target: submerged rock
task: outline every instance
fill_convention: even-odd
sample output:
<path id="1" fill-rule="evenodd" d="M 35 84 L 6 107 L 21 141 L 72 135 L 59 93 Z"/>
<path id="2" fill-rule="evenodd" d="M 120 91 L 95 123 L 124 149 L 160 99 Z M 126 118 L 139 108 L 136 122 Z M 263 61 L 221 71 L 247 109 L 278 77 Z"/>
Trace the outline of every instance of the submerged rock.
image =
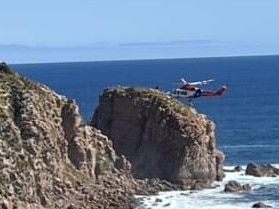
<path id="1" fill-rule="evenodd" d="M 155 178 L 164 179 L 173 183 L 181 185 L 185 188 L 206 187 L 210 185 L 214 180 L 221 180 L 224 176 L 222 165 L 224 158 L 223 153 L 216 149 L 214 132 L 215 126 L 213 122 L 207 119 L 205 115 L 198 114 L 194 108 L 185 105 L 157 90 L 151 89 L 117 87 L 106 89 L 100 97 L 99 105 L 89 124 L 99 129 L 113 141 L 113 145 L 118 155 L 125 155 L 130 161 L 132 165 L 131 169 L 134 176 L 138 178 Z"/>

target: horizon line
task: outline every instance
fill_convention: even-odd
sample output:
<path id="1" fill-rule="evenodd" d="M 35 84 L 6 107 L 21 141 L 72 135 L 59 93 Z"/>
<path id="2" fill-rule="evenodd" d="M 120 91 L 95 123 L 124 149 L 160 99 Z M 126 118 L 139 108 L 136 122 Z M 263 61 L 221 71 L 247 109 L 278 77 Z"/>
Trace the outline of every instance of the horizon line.
<path id="1" fill-rule="evenodd" d="M 32 62 L 12 63 L 8 63 L 4 61 L 0 61 L 1 63 L 5 63 L 9 65 L 27 65 L 46 64 L 57 64 L 76 63 L 90 63 L 95 62 L 93 63 L 100 62 L 123 62 L 150 61 L 155 61 L 170 60 L 174 60 L 193 59 L 210 59 L 215 58 L 219 59 L 226 58 L 239 58 L 258 57 L 274 57 L 279 56 L 279 52 L 278 54 L 253 54 L 241 55 L 237 55 L 211 56 L 205 56 L 185 57 L 176 57 L 156 58 L 134 58 L 128 59 L 130 58 L 124 59 L 111 59 L 105 60 L 107 59 L 99 60 L 90 60 L 70 61 L 63 61 L 37 62 Z"/>

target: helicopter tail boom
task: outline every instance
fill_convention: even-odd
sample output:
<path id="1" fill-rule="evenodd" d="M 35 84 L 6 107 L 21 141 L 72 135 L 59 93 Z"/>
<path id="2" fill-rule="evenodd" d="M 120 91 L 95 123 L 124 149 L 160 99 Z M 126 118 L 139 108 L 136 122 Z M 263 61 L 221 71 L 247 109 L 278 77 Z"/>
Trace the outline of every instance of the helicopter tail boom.
<path id="1" fill-rule="evenodd" d="M 215 91 L 203 91 L 201 92 L 201 96 L 220 96 L 227 90 L 227 86 L 225 85 L 223 85 L 219 90 Z"/>

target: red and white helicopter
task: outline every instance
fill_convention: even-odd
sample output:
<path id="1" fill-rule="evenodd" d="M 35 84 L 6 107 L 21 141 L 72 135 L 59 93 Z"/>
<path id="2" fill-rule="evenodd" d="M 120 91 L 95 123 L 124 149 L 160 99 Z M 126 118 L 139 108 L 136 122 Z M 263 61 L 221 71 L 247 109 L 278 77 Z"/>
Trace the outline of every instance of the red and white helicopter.
<path id="1" fill-rule="evenodd" d="M 226 85 L 222 85 L 219 89 L 215 91 L 207 90 L 202 89 L 197 87 L 197 85 L 203 85 L 210 84 L 208 83 L 215 81 L 212 79 L 194 82 L 188 82 L 183 78 L 181 78 L 181 80 L 183 84 L 181 87 L 174 89 L 171 91 L 166 93 L 169 95 L 175 98 L 185 98 L 191 103 L 194 98 L 203 97 L 211 97 L 222 96 L 223 93 L 227 90 L 227 86 Z"/>

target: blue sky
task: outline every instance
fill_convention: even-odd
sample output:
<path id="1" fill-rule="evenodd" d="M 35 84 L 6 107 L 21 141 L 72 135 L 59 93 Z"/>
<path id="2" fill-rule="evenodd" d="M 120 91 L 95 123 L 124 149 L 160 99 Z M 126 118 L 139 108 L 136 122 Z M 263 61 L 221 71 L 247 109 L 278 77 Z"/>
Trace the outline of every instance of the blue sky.
<path id="1" fill-rule="evenodd" d="M 0 60 L 14 63 L 33 62 L 83 61 L 98 60 L 138 59 L 194 57 L 279 54 L 279 29 L 278 25 L 279 15 L 279 1 L 275 0 L 150 0 L 27 0 L 0 0 L 1 5 L 0 22 L 2 29 L 0 33 Z"/>

